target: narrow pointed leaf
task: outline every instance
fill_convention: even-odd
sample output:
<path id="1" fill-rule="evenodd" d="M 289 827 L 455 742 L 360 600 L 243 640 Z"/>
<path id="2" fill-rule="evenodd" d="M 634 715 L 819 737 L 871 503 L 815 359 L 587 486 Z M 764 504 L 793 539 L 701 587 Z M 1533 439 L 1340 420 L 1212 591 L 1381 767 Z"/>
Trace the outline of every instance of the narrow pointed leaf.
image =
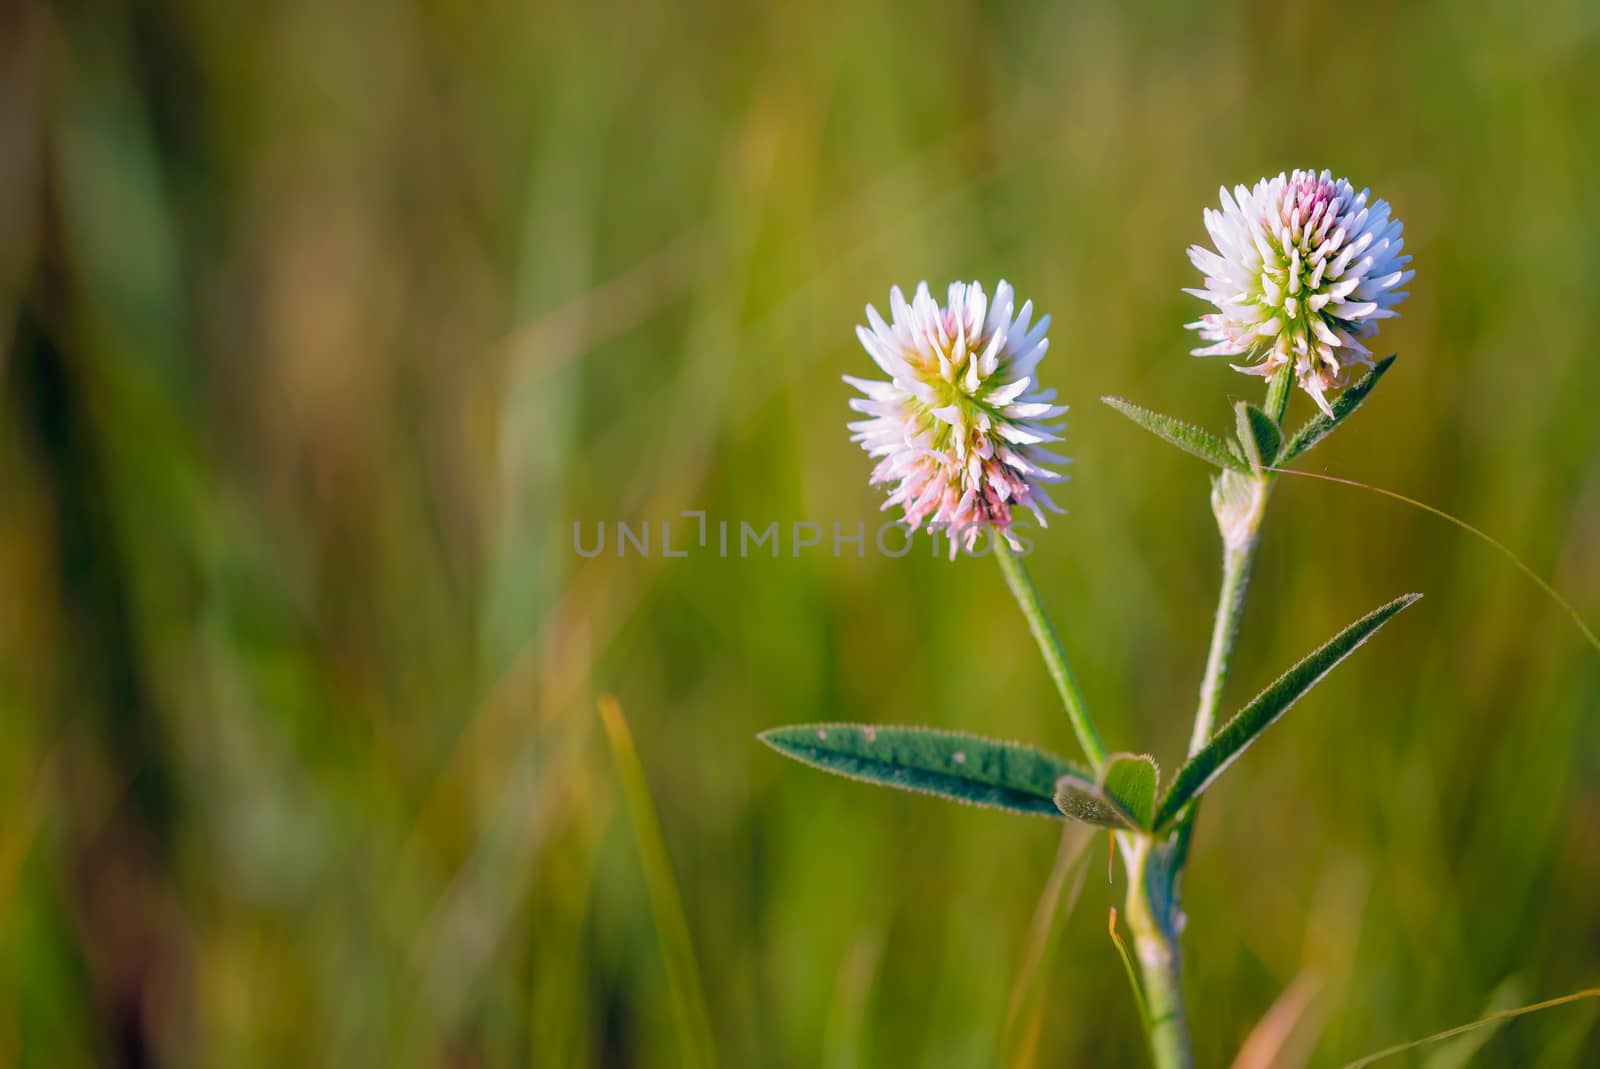
<path id="1" fill-rule="evenodd" d="M 1276 466 L 1284 466 L 1317 444 L 1360 406 L 1395 360 L 1395 356 L 1391 355 L 1381 360 L 1359 380 L 1342 393 L 1332 404 L 1333 417 L 1320 413 L 1305 424 L 1292 436 L 1281 451 Z"/>
<path id="2" fill-rule="evenodd" d="M 1222 438 L 1196 426 L 1136 405 L 1122 398 L 1109 396 L 1102 398 L 1103 402 L 1147 430 L 1180 449 L 1221 468 L 1244 472 L 1249 470 L 1242 457 Z"/>
<path id="3" fill-rule="evenodd" d="M 1388 603 L 1346 628 L 1271 684 L 1216 733 L 1208 743 L 1179 770 L 1155 817 L 1157 831 L 1167 828 L 1193 799 L 1203 792 L 1252 743 L 1296 701 L 1387 622 L 1422 596 L 1410 593 Z"/>
<path id="4" fill-rule="evenodd" d="M 1244 447 L 1246 461 L 1257 458 L 1260 464 L 1271 466 L 1275 463 L 1282 441 L 1282 435 L 1277 423 L 1261 409 L 1245 402 L 1240 402 L 1236 407 L 1239 440 Z"/>
<path id="5" fill-rule="evenodd" d="M 1055 805 L 1067 816 L 1087 823 L 1114 828 L 1147 831 L 1151 829 L 1155 807 L 1158 773 L 1154 760 L 1150 756 L 1121 753 L 1108 757 L 1099 782 L 1092 782 L 1076 777 L 1063 777 L 1056 786 Z"/>
<path id="6" fill-rule="evenodd" d="M 931 794 L 968 804 L 1057 818 L 1062 815 L 1054 803 L 1056 784 L 1065 777 L 1093 787 L 1091 774 L 1059 757 L 1027 746 L 932 728 L 828 723 L 779 727 L 759 734 L 761 740 L 782 754 L 825 771 L 874 784 Z"/>

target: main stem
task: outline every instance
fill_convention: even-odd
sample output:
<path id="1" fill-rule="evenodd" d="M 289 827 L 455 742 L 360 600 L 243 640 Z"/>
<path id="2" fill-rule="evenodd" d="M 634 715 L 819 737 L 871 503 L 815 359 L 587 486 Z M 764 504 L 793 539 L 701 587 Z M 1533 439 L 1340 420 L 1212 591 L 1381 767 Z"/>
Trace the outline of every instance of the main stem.
<path id="1" fill-rule="evenodd" d="M 1055 688 L 1063 704 L 1079 743 L 1094 770 L 1097 774 L 1104 763 L 1106 754 L 1060 643 L 1040 603 L 1037 591 L 1023 563 L 1001 534 L 995 532 L 993 539 L 995 556 L 1043 657 Z"/>
<path id="2" fill-rule="evenodd" d="M 1193 1063 L 1182 994 L 1180 936 L 1180 888 L 1198 808 L 1194 805 L 1166 842 L 1123 851 L 1129 878 L 1128 905 L 1130 926 L 1134 931 L 1149 1018 L 1146 1024 L 1157 1069 L 1191 1069 Z M 1210 741 L 1243 615 L 1248 585 L 1272 476 L 1258 470 L 1248 477 L 1225 473 L 1222 479 L 1236 479 L 1232 510 L 1214 506 L 1224 544 L 1222 581 L 1189 749 L 1191 757 Z M 1276 424 L 1282 425 L 1292 385 L 1292 368 L 1285 364 L 1269 380 L 1264 410 Z"/>
<path id="3" fill-rule="evenodd" d="M 1147 941 L 1137 941 L 1136 949 L 1140 959 L 1149 1016 L 1148 1032 L 1156 1069 L 1192 1069 L 1193 1060 L 1181 988 L 1182 980 L 1177 939 L 1159 939 Z"/>
<path id="4" fill-rule="evenodd" d="M 1128 923 L 1134 937 L 1134 948 L 1139 963 L 1146 1015 L 1145 1025 L 1156 1069 L 1192 1069 L 1193 1063 L 1183 997 L 1175 876 L 1176 851 L 1170 844 L 1158 844 L 1143 836 L 1121 835 L 1119 839 L 1129 883 L 1126 903 Z"/>

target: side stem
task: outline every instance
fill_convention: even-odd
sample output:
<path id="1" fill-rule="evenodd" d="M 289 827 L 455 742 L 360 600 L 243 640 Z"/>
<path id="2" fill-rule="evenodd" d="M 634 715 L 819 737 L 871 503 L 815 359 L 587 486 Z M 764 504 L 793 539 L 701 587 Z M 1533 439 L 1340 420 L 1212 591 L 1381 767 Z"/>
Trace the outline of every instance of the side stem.
<path id="1" fill-rule="evenodd" d="M 1208 742 L 1214 730 L 1217 711 L 1244 610 L 1245 598 L 1272 475 L 1259 471 L 1250 479 L 1225 473 L 1213 496 L 1213 506 L 1224 543 L 1223 574 L 1209 651 L 1189 749 L 1191 757 Z M 1292 386 L 1292 365 L 1285 364 L 1269 379 L 1264 411 L 1281 427 Z"/>
<path id="2" fill-rule="evenodd" d="M 1210 739 L 1215 728 L 1216 716 L 1243 615 L 1249 579 L 1259 538 L 1255 529 L 1238 544 L 1227 544 L 1224 551 L 1222 580 L 1209 651 L 1189 748 L 1190 757 L 1198 752 Z"/>
<path id="3" fill-rule="evenodd" d="M 1037 591 L 1023 563 L 1001 534 L 993 534 L 994 554 L 1035 640 L 1082 749 L 1096 773 L 1102 768 L 1106 754 L 1060 643 L 1040 603 Z"/>

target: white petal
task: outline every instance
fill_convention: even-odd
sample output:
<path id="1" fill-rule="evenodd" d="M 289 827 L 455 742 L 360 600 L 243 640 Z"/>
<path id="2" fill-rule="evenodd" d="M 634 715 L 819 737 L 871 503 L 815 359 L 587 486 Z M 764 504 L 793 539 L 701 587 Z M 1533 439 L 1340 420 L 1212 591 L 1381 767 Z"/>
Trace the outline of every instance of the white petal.
<path id="1" fill-rule="evenodd" d="M 1031 382 L 1030 378 L 1024 377 L 989 392 L 985 399 L 989 403 L 996 406 L 1003 406 L 1009 404 L 1026 391 Z"/>

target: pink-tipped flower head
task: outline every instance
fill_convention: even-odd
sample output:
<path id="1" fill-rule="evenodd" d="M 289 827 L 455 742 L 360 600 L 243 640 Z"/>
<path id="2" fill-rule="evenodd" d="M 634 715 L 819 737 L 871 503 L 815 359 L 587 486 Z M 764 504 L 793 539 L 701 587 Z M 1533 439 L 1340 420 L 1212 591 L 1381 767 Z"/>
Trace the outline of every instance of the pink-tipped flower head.
<path id="1" fill-rule="evenodd" d="M 1391 218 L 1388 202 L 1369 203 L 1369 191 L 1356 192 L 1346 179 L 1332 179 L 1330 172 L 1299 171 L 1258 182 L 1252 190 L 1240 185 L 1232 193 L 1221 190 L 1221 210 L 1205 210 L 1204 219 L 1216 250 L 1191 246 L 1189 258 L 1206 275 L 1204 288 L 1184 291 L 1210 302 L 1217 310 L 1187 325 L 1212 345 L 1194 350 L 1195 355 L 1241 356 L 1246 366 L 1232 365 L 1238 370 L 1267 377 L 1291 362 L 1299 384 L 1325 412 L 1332 414 L 1327 394 L 1349 385 L 1353 368 L 1372 366 L 1372 354 L 1361 342 L 1376 333 L 1379 321 L 1397 315 L 1394 309 L 1407 294 L 1398 288 L 1414 277 L 1403 251 L 1402 222 Z"/>
<path id="2" fill-rule="evenodd" d="M 1048 315 L 1031 324 L 1031 301 L 1014 310 L 1012 288 L 1001 280 L 991 303 L 979 283 L 953 283 L 942 308 L 922 282 L 909 304 L 897 286 L 890 292 L 891 325 L 871 305 L 865 310 L 870 326 L 856 328 L 865 350 L 889 378 L 887 382 L 844 377 L 866 396 L 850 400 L 851 407 L 867 417 L 849 424 L 853 439 L 878 461 L 870 482 L 893 486 L 883 507 L 900 506 L 912 531 L 924 524 L 948 533 L 953 558 L 959 544 L 971 549 L 986 528 L 1018 544 L 1009 530 L 1017 507 L 1029 509 L 1043 526 L 1043 509 L 1061 512 L 1043 487 L 1065 477 L 1045 467 L 1068 462 L 1043 446 L 1059 440 L 1060 425 L 1044 425 L 1067 410 L 1053 403 L 1056 391 L 1036 389 L 1036 367 L 1047 351 Z"/>

